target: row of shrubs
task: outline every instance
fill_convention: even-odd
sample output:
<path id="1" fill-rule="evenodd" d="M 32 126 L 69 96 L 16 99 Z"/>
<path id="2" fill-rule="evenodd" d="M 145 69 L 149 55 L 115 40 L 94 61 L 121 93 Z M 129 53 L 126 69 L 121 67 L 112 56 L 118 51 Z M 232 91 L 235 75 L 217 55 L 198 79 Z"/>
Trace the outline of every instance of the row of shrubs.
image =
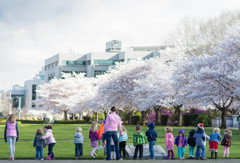
<path id="1" fill-rule="evenodd" d="M 66 120 L 68 121 L 62 120 L 54 120 L 54 124 L 81 124 L 88 123 L 84 120 Z M 40 120 L 21 120 L 19 121 L 23 124 L 44 124 L 44 121 Z"/>

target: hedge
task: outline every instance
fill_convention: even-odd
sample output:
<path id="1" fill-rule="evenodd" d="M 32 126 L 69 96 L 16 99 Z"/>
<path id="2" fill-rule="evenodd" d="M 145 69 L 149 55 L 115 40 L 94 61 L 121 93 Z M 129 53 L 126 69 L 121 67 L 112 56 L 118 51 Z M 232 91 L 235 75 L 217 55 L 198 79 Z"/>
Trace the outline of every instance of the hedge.
<path id="1" fill-rule="evenodd" d="M 168 115 L 161 115 L 161 125 L 167 125 L 168 117 Z"/>
<path id="2" fill-rule="evenodd" d="M 19 121 L 23 124 L 44 124 L 44 121 L 40 120 L 21 120 Z"/>
<path id="3" fill-rule="evenodd" d="M 183 125 L 186 126 L 195 126 L 195 122 L 198 116 L 197 114 L 187 114 L 183 115 Z"/>
<path id="4" fill-rule="evenodd" d="M 84 120 L 73 120 L 75 121 L 70 120 L 64 121 L 66 120 L 55 120 L 53 124 L 83 124 L 87 122 Z M 44 121 L 40 120 L 21 120 L 19 121 L 23 124 L 44 124 Z"/>
<path id="5" fill-rule="evenodd" d="M 138 123 L 141 119 L 141 117 L 139 116 L 132 116 L 132 123 L 133 125 L 137 125 Z"/>

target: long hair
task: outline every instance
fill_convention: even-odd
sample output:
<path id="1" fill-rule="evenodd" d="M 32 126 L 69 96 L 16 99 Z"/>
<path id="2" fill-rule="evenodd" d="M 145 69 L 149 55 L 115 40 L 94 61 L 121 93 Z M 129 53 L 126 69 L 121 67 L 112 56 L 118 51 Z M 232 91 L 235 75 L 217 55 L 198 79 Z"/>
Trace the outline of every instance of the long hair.
<path id="1" fill-rule="evenodd" d="M 91 124 L 91 128 L 89 129 L 93 132 L 96 132 L 97 131 L 98 123 L 95 121 L 94 120 Z"/>
<path id="2" fill-rule="evenodd" d="M 15 114 L 11 114 L 8 118 L 7 122 L 14 123 L 15 122 L 17 118 Z"/>
<path id="3" fill-rule="evenodd" d="M 36 134 L 37 135 L 42 135 L 42 129 L 37 129 Z"/>
<path id="4" fill-rule="evenodd" d="M 122 131 L 126 133 L 127 133 L 127 131 L 124 125 L 122 125 Z"/>

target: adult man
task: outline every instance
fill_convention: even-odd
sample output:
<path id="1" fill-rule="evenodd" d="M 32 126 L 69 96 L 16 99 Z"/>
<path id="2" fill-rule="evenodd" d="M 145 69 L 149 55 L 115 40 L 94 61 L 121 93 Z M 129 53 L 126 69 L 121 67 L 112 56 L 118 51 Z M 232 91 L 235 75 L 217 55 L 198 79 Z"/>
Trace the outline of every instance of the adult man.
<path id="1" fill-rule="evenodd" d="M 114 105 L 111 109 L 111 114 L 108 115 L 105 122 L 104 128 L 104 132 L 106 135 L 107 145 L 106 143 L 107 149 L 107 156 L 106 160 L 110 160 L 111 158 L 111 148 L 110 150 L 111 144 L 111 138 L 113 139 L 115 147 L 116 156 L 116 160 L 120 160 L 120 156 L 118 143 L 118 139 L 117 132 L 119 127 L 120 136 L 121 134 L 122 136 L 122 130 L 121 121 L 120 117 L 116 114 L 116 108 Z"/>

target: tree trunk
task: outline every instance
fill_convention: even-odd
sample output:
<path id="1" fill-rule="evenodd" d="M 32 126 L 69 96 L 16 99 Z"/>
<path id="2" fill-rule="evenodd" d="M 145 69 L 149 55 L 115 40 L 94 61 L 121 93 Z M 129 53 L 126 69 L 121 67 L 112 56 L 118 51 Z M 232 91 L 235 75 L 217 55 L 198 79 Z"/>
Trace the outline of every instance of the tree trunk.
<path id="1" fill-rule="evenodd" d="M 146 115 L 145 111 L 142 111 L 141 114 L 141 120 L 142 126 L 143 126 L 147 125 L 145 123 L 145 116 L 146 118 L 145 113 Z"/>
<path id="2" fill-rule="evenodd" d="M 221 127 L 219 128 L 223 129 L 227 128 L 226 121 L 227 109 L 226 108 L 222 108 L 221 114 L 222 112 L 221 116 L 222 124 L 221 122 Z"/>
<path id="3" fill-rule="evenodd" d="M 106 120 L 106 118 L 108 113 L 107 110 L 104 110 L 104 115 Z"/>
<path id="4" fill-rule="evenodd" d="M 79 113 L 79 120 L 80 120 L 84 119 L 82 117 L 82 113 Z"/>
<path id="5" fill-rule="evenodd" d="M 133 111 L 131 111 L 129 112 L 128 125 L 132 125 L 132 115 Z"/>
<path id="6" fill-rule="evenodd" d="M 68 114 L 67 116 L 68 111 L 65 110 L 64 113 L 64 119 L 65 121 L 68 120 Z"/>
<path id="7" fill-rule="evenodd" d="M 154 108 L 155 114 L 156 112 L 155 119 L 155 125 L 158 125 L 159 124 L 158 119 L 159 115 L 158 108 Z"/>
<path id="8" fill-rule="evenodd" d="M 178 126 L 181 127 L 182 125 L 182 113 L 181 109 L 182 105 L 177 105 L 175 106 L 174 107 L 175 111 L 177 112 L 177 116 Z"/>
<path id="9" fill-rule="evenodd" d="M 98 121 L 98 112 L 96 112 L 95 115 L 96 117 L 96 121 Z"/>
<path id="10" fill-rule="evenodd" d="M 72 121 L 75 120 L 75 116 L 72 112 Z"/>

